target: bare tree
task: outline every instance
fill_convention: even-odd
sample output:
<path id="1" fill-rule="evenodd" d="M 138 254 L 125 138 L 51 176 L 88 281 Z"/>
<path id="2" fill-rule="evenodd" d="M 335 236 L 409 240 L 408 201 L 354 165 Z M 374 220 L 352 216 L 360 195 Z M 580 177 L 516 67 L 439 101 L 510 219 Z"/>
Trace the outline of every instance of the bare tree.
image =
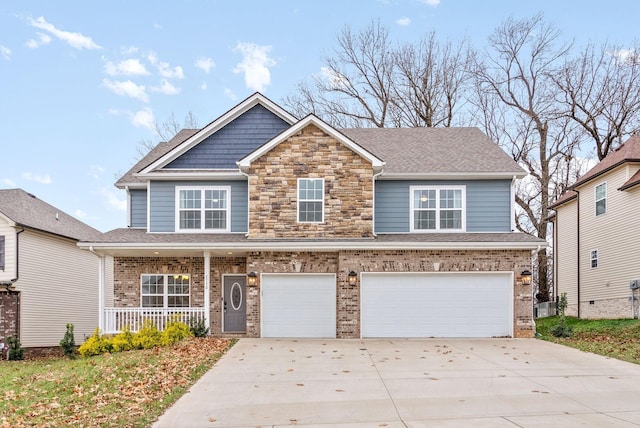
<path id="1" fill-rule="evenodd" d="M 171 114 L 168 119 L 161 123 L 154 121 L 154 130 L 159 139 L 160 140 L 144 139 L 139 142 L 136 148 L 136 155 L 135 160 L 138 161 L 144 157 L 150 150 L 154 148 L 159 141 L 168 141 L 182 129 L 195 129 L 199 128 L 197 119 L 191 111 L 186 114 L 182 123 L 178 121 L 173 112 Z"/>
<path id="2" fill-rule="evenodd" d="M 570 45 L 559 43 L 559 31 L 544 22 L 541 14 L 530 19 L 520 20 L 507 19 L 490 37 L 487 51 L 482 61 L 477 61 L 475 71 L 478 119 L 484 126 L 486 133 L 502 146 L 530 175 L 520 183 L 516 196 L 517 211 L 516 224 L 519 230 L 546 239 L 548 231 L 548 207 L 558 193 L 557 187 L 563 185 L 555 180 L 557 172 L 566 167 L 573 157 L 579 142 L 571 122 L 563 115 L 555 101 L 556 88 L 552 78 L 569 49 Z M 545 301 L 549 295 L 547 250 L 541 249 L 537 255 L 537 272 L 538 290 Z"/>
<path id="3" fill-rule="evenodd" d="M 608 153 L 623 143 L 625 139 L 640 129 L 638 118 L 640 111 L 640 58 L 636 49 L 627 50 L 606 44 L 598 46 L 590 44 L 575 58 L 567 61 L 557 74 L 553 74 L 553 79 L 558 87 L 557 102 L 563 106 L 564 114 L 576 122 L 586 134 L 586 138 L 595 144 L 595 149 L 598 159 L 602 160 Z"/>

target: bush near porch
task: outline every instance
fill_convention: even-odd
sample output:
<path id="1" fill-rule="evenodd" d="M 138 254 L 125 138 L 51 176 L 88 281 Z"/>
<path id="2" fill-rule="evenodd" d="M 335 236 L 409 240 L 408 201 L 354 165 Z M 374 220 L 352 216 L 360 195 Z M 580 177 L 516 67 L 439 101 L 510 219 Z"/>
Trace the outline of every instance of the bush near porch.
<path id="1" fill-rule="evenodd" d="M 576 348 L 585 351 L 634 363 L 640 365 L 640 319 L 608 319 L 596 320 L 580 319 L 573 317 L 566 317 L 567 325 L 573 328 L 573 334 L 568 338 L 557 338 L 552 335 L 550 329 L 559 322 L 559 316 L 536 319 L 536 337 L 556 343 Z"/>

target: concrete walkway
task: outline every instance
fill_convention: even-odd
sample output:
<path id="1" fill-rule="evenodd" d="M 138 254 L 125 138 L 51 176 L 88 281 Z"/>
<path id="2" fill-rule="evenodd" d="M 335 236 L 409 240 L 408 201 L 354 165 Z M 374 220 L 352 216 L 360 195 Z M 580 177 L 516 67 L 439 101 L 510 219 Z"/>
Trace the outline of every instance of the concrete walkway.
<path id="1" fill-rule="evenodd" d="M 570 427 L 576 426 L 613 427 L 640 426 L 640 366 L 602 357 L 534 339 L 302 340 L 242 339 L 171 408 L 158 420 L 154 427 L 265 427 L 298 426 L 385 427 Z"/>

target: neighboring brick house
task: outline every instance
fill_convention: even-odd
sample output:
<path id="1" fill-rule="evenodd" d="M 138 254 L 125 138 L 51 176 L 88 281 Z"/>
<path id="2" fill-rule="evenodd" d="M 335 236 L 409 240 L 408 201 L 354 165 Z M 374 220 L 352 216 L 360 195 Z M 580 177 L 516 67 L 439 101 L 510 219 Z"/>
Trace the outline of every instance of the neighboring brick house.
<path id="1" fill-rule="evenodd" d="M 182 130 L 171 141 L 159 144 L 115 184 L 127 191 L 129 228 L 113 230 L 80 246 L 115 259 L 113 290 L 103 281 L 101 327 L 106 332 L 117 331 L 127 324 L 136 329 L 143 318 L 155 318 L 161 327 L 171 313 L 204 319 L 212 334 L 257 337 L 530 337 L 534 333 L 531 286 L 522 282 L 522 273 L 531 267 L 531 252 L 546 243 L 529 235 L 514 232 L 514 181 L 526 173 L 477 128 L 335 129 L 313 115 L 297 119 L 257 92 L 200 130 Z"/>
<path id="2" fill-rule="evenodd" d="M 67 323 L 73 323 L 76 340 L 80 342 L 94 330 L 98 321 L 98 283 L 101 258 L 77 247 L 78 240 L 88 240 L 97 236 L 100 232 L 21 189 L 0 189 L 0 342 L 6 342 L 6 338 L 17 334 L 24 348 L 33 348 L 58 346 L 65 333 Z"/>
<path id="3" fill-rule="evenodd" d="M 554 271 L 557 296 L 567 292 L 568 305 L 567 314 L 584 318 L 639 318 L 639 289 L 630 287 L 633 280 L 640 280 L 640 224 L 637 220 L 640 203 L 640 136 L 633 136 L 617 150 L 608 155 L 579 179 L 550 208 L 556 211 L 553 217 L 554 231 Z"/>

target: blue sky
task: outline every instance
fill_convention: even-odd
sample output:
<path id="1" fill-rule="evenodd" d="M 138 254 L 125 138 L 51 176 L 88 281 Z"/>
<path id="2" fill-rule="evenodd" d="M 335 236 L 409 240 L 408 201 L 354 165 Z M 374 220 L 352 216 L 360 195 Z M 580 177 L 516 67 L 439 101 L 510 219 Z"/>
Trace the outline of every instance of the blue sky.
<path id="1" fill-rule="evenodd" d="M 392 39 L 399 41 L 418 41 L 424 33 L 434 30 L 439 37 L 455 40 L 467 36 L 475 47 L 481 47 L 492 30 L 508 17 L 525 18 L 541 12 L 562 31 L 564 36 L 580 43 L 609 41 L 630 46 L 635 39 L 640 3 L 635 0 L 605 2 L 581 0 L 527 1 L 505 0 L 459 0 L 229 1 L 161 0 L 151 1 L 112 0 L 107 2 L 30 0 L 1 0 L 0 11 L 0 188 L 21 188 L 102 231 L 126 226 L 125 193 L 112 186 L 116 179 L 133 165 L 140 140 L 158 140 L 153 131 L 153 121 L 164 122 L 173 114 L 181 121 L 191 111 L 203 126 L 257 90 L 278 103 L 293 92 L 295 84 L 320 71 L 322 54 L 333 50 L 336 34 L 347 24 L 358 31 L 376 19 L 389 28 Z"/>

